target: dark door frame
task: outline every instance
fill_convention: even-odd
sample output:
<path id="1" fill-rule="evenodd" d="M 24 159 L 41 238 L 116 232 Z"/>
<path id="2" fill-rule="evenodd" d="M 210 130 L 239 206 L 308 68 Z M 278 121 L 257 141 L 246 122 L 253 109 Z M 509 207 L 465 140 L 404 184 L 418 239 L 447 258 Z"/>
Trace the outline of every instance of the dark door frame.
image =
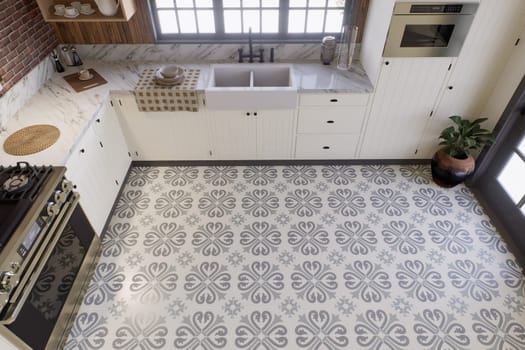
<path id="1" fill-rule="evenodd" d="M 495 144 L 484 149 L 477 160 L 477 170 L 467 183 L 485 209 L 503 238 L 522 266 L 525 267 L 525 218 L 515 204 L 511 201 L 497 181 L 497 176 L 508 160 L 510 154 L 515 150 L 516 144 L 525 134 L 525 77 L 524 77 L 510 100 L 494 130 L 496 138 Z"/>

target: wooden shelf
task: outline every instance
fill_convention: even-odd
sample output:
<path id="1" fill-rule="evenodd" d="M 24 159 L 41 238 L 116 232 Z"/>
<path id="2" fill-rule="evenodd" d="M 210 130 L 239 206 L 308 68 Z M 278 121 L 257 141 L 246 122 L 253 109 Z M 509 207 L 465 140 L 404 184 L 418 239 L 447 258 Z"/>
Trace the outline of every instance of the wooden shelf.
<path id="1" fill-rule="evenodd" d="M 91 15 L 80 15 L 74 18 L 67 18 L 63 16 L 56 16 L 54 13 L 54 4 L 65 4 L 64 1 L 46 0 L 36 0 L 42 13 L 44 20 L 48 22 L 127 22 L 136 13 L 136 9 L 134 0 L 120 0 L 120 5 L 117 13 L 113 16 L 105 16 L 100 13 L 97 6 L 93 0 L 82 1 L 82 3 L 88 2 L 92 4 L 92 8 L 96 11 Z"/>

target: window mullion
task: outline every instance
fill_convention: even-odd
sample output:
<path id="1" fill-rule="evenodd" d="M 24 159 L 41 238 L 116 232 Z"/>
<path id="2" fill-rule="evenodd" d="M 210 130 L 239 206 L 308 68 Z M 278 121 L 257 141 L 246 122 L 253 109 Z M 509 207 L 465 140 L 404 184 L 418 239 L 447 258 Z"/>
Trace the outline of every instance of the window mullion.
<path id="1" fill-rule="evenodd" d="M 213 1 L 213 2 L 213 7 L 215 23 L 215 29 L 216 35 L 220 36 L 221 37 L 223 36 L 225 32 L 224 21 L 224 14 L 223 1 L 221 0 Z"/>
<path id="2" fill-rule="evenodd" d="M 305 16 L 305 21 L 303 33 L 305 34 L 307 33 L 308 17 L 310 4 L 310 0 L 308 0 L 306 1 Z"/>
<path id="3" fill-rule="evenodd" d="M 285 0 L 283 1 L 279 1 L 280 5 L 279 10 L 279 36 L 282 38 L 286 37 L 286 35 L 288 31 L 289 9 L 289 0 Z"/>
<path id="4" fill-rule="evenodd" d="M 196 26 L 196 31 L 198 35 L 200 32 L 199 23 L 197 15 L 197 9 L 196 0 L 193 0 L 193 10 L 194 18 Z"/>

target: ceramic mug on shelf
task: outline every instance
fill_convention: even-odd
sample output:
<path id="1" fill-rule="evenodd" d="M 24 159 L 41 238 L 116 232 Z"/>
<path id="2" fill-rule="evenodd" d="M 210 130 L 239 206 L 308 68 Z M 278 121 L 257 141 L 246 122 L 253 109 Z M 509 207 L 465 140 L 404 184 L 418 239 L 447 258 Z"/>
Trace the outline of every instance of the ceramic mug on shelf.
<path id="1" fill-rule="evenodd" d="M 72 17 L 78 16 L 79 12 L 76 8 L 69 6 L 70 7 L 65 7 L 65 16 Z"/>
<path id="2" fill-rule="evenodd" d="M 90 3 L 82 3 L 80 6 L 80 13 L 84 14 L 88 14 L 92 12 L 92 8 Z"/>
<path id="3" fill-rule="evenodd" d="M 66 6 L 62 4 L 58 4 L 54 5 L 55 12 L 54 14 L 58 16 L 64 16 L 65 12 L 65 10 Z"/>
<path id="4" fill-rule="evenodd" d="M 78 11 L 80 12 L 81 8 L 81 4 L 80 1 L 73 1 L 75 2 L 71 2 L 71 7 L 73 7 Z"/>

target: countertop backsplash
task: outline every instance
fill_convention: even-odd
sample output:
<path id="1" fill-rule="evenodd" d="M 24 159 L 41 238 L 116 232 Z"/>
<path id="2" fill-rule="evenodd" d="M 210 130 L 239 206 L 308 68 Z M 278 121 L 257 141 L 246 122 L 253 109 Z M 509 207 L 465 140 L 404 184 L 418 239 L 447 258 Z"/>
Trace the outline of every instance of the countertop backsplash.
<path id="1" fill-rule="evenodd" d="M 14 116 L 19 109 L 23 106 L 38 92 L 45 82 L 47 82 L 54 73 L 53 64 L 47 56 L 34 68 L 26 75 L 8 90 L 4 95 L 0 97 L 0 133 L 4 130 L 8 120 Z"/>
<path id="2" fill-rule="evenodd" d="M 242 47 L 247 53 L 248 47 L 248 42 L 237 44 L 175 44 L 115 45 L 76 45 L 77 50 L 82 58 L 110 61 L 121 60 L 133 60 L 142 61 L 146 60 L 164 62 L 168 61 L 185 63 L 196 62 L 218 63 L 231 62 L 237 62 L 238 58 L 238 49 Z M 264 52 L 265 62 L 269 62 L 270 48 L 274 47 L 275 51 L 275 60 L 279 62 L 294 62 L 299 63 L 304 62 L 319 61 L 320 53 L 320 43 L 290 44 L 260 44 L 254 43 L 254 50 L 257 55 L 259 48 L 265 48 Z M 359 45 L 357 45 L 355 57 L 359 57 Z"/>

